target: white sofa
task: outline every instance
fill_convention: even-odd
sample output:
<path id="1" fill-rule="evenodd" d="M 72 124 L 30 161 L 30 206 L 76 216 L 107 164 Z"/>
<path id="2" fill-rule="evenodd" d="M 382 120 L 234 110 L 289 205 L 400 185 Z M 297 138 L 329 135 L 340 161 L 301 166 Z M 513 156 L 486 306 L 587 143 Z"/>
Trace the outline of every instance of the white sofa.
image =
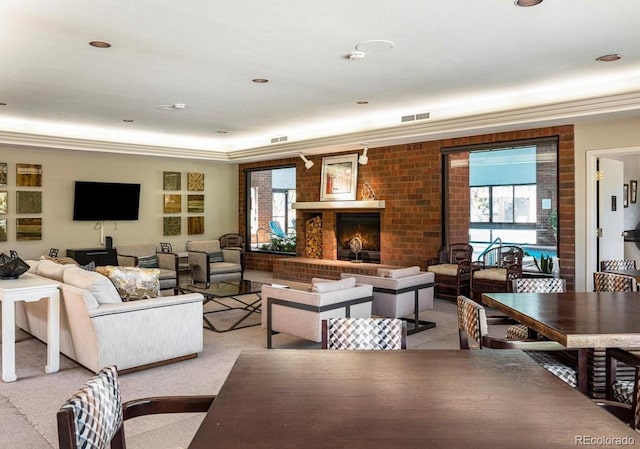
<path id="1" fill-rule="evenodd" d="M 377 276 L 342 273 L 340 277 L 354 277 L 359 284 L 372 284 L 374 297 L 372 309 L 372 314 L 389 318 L 400 318 L 406 320 L 410 326 L 408 332 L 410 334 L 436 327 L 434 322 L 419 319 L 419 313 L 433 309 L 434 305 L 434 273 L 420 271 L 419 266 L 396 269 L 377 269 Z M 413 318 L 406 318 L 411 314 Z"/>
<path id="2" fill-rule="evenodd" d="M 267 329 L 267 348 L 272 348 L 272 338 L 274 333 L 284 333 L 315 342 L 322 342 L 322 320 L 335 317 L 370 318 L 371 314 L 372 294 L 373 290 L 371 285 L 359 285 L 352 279 L 340 285 L 341 281 L 335 281 L 313 278 L 313 285 L 318 286 L 317 291 L 305 291 L 265 285 L 262 288 L 262 327 Z"/>
<path id="3" fill-rule="evenodd" d="M 73 264 L 64 265 L 49 260 L 27 261 L 31 267 L 30 272 L 60 282 L 60 349 L 62 353 L 96 373 L 105 366 L 115 364 L 121 373 L 194 357 L 203 350 L 202 302 L 204 297 L 198 293 L 174 296 L 167 296 L 127 302 L 123 302 L 109 279 L 98 273 L 84 270 Z M 43 341 L 47 342 L 47 300 L 27 303 L 21 301 L 16 304 L 16 323 L 21 329 Z"/>

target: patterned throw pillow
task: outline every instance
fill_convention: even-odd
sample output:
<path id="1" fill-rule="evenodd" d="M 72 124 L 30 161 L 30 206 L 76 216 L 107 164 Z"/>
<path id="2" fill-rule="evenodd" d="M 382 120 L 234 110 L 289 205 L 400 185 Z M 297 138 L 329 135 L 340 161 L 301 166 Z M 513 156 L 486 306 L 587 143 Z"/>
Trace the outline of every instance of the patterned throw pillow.
<path id="1" fill-rule="evenodd" d="M 143 268 L 157 268 L 159 267 L 159 263 L 157 255 L 154 255 L 150 256 L 138 257 L 138 267 Z"/>
<path id="2" fill-rule="evenodd" d="M 90 261 L 88 264 L 84 265 L 79 265 L 79 267 L 85 270 L 90 271 L 96 271 L 96 265 L 94 261 Z"/>
<path id="3" fill-rule="evenodd" d="M 115 287 L 123 301 L 131 301 L 152 298 L 160 296 L 159 291 L 160 284 L 159 279 L 160 270 L 155 268 L 124 267 L 120 266 L 107 266 L 103 267 L 96 267 L 96 271 L 108 277 Z"/>
<path id="4" fill-rule="evenodd" d="M 222 251 L 217 251 L 219 252 L 212 252 L 208 254 L 210 264 L 212 262 L 223 262 L 224 260 Z"/>

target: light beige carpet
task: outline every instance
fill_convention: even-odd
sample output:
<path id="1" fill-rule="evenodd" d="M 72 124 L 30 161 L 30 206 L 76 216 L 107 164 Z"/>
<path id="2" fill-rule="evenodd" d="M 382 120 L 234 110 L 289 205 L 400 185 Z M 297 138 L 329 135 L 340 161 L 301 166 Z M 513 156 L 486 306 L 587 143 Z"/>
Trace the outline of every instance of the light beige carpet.
<path id="1" fill-rule="evenodd" d="M 16 346 L 16 363 L 18 382 L 0 384 L 0 449 L 42 449 L 57 448 L 56 412 L 64 401 L 93 374 L 62 356 L 60 372 L 46 375 L 43 370 L 46 362 L 46 345 L 19 332 L 19 341 Z M 266 350 L 266 334 L 262 326 L 256 326 L 220 334 L 204 329 L 204 352 L 195 359 L 121 376 L 121 385 L 123 400 L 159 395 L 204 394 L 214 394 L 218 392 L 241 350 Z M 169 415 L 140 418 L 127 422 L 128 448 L 133 449 L 186 447 L 203 415 Z M 435 310 L 421 314 L 421 318 L 437 322 L 437 327 L 408 337 L 408 349 L 458 349 L 457 325 L 455 303 L 444 300 L 436 300 Z M 318 348 L 319 344 L 280 334 L 273 337 L 276 349 Z M 224 326 L 232 323 L 240 312 L 230 312 L 226 314 L 215 314 L 212 318 L 217 325 Z"/>

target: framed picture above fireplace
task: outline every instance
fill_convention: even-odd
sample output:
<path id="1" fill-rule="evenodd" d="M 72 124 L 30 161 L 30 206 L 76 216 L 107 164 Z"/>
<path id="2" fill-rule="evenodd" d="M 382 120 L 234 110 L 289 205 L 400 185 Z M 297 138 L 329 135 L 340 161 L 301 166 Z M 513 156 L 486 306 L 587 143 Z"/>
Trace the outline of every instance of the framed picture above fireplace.
<path id="1" fill-rule="evenodd" d="M 322 201 L 349 200 L 356 200 L 357 174 L 358 163 L 357 163 L 358 153 L 350 155 L 323 157 L 322 164 L 322 173 L 320 199 Z"/>

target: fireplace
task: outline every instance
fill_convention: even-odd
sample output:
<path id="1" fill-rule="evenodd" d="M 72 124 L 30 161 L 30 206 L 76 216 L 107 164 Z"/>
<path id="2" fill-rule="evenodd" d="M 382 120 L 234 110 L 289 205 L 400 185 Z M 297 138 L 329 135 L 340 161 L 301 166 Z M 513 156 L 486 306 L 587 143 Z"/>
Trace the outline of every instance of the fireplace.
<path id="1" fill-rule="evenodd" d="M 356 260 L 356 254 L 351 250 L 350 245 L 351 240 L 356 236 L 360 237 L 362 244 L 362 251 L 357 255 L 357 259 L 364 262 L 375 263 L 380 263 L 380 213 L 336 213 L 337 260 Z"/>

